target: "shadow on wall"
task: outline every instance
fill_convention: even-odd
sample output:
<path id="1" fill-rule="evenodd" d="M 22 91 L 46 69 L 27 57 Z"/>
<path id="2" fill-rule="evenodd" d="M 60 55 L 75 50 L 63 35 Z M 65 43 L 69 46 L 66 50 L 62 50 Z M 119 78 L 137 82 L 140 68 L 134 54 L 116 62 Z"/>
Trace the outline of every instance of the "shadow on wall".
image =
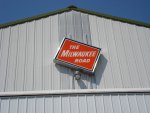
<path id="1" fill-rule="evenodd" d="M 101 54 L 100 58 L 99 58 L 95 72 L 95 74 L 93 75 L 89 75 L 81 73 L 81 79 L 79 80 L 77 80 L 77 82 L 80 88 L 83 89 L 94 89 L 98 87 L 96 86 L 100 86 L 100 83 L 105 69 L 108 61 L 104 56 L 104 55 Z M 60 73 L 60 76 L 64 76 L 63 75 L 63 74 L 67 74 L 68 76 L 72 76 L 72 89 L 75 89 L 75 81 L 76 81 L 74 77 L 74 73 L 73 75 L 74 70 L 68 68 L 63 66 L 61 66 L 57 64 L 55 64 L 55 65 L 57 69 Z M 88 85 L 87 87 L 87 82 L 90 82 L 90 86 Z M 62 75 L 61 74 L 62 72 Z"/>
<path id="2" fill-rule="evenodd" d="M 101 54 L 101 55 L 98 61 L 97 66 L 95 70 L 95 71 L 94 75 L 90 75 L 84 74 L 81 75 L 81 79 L 77 81 L 77 82 L 81 89 L 96 89 L 98 85 L 99 87 L 101 84 L 100 85 L 102 77 L 108 61 L 104 56 L 104 55 Z M 84 82 L 86 81 L 90 82 L 90 86 L 86 86 L 88 85 Z"/>
<path id="3" fill-rule="evenodd" d="M 105 69 L 108 61 L 104 56 L 105 55 L 101 54 L 100 58 L 97 64 L 97 66 L 95 72 L 95 81 L 97 82 L 95 82 L 98 87 L 100 84 L 100 82 L 101 80 Z"/>

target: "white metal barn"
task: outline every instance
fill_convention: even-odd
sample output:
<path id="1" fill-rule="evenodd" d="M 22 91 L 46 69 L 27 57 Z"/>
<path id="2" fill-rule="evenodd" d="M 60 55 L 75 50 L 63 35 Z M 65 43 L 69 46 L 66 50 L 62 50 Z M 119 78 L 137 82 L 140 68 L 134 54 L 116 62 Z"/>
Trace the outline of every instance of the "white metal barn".
<path id="1" fill-rule="evenodd" d="M 94 12 L 78 8 L 74 6 L 71 6 L 64 9 L 37 16 L 5 24 L 0 24 L 0 113 L 150 113 L 150 24 L 146 24 L 144 23 Z M 64 37 L 66 37 L 91 45 L 102 48 L 101 55 L 94 76 L 90 76 L 82 73 L 80 80 L 75 80 L 74 75 L 74 70 L 58 65 L 57 65 L 52 61 L 61 42 Z"/>

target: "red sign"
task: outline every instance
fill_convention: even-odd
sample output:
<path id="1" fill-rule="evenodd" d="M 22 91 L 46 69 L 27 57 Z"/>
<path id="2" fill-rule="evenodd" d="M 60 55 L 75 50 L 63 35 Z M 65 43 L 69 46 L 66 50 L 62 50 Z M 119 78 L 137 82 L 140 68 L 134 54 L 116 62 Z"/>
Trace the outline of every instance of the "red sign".
<path id="1" fill-rule="evenodd" d="M 94 72 L 96 65 L 97 62 L 100 55 L 100 48 L 98 48 L 84 44 L 80 42 L 75 41 L 67 38 L 65 38 L 62 43 L 56 55 L 55 59 L 56 63 L 61 64 L 68 67 L 74 68 L 78 70 L 81 70 L 86 71 L 91 73 L 95 73 Z"/>

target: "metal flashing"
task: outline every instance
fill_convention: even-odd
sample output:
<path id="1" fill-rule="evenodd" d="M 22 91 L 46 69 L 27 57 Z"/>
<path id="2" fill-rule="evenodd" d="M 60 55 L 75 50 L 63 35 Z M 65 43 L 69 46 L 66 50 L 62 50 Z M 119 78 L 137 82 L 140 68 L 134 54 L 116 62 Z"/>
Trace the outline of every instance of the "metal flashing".
<path id="1" fill-rule="evenodd" d="M 51 90 L 39 91 L 25 91 L 9 92 L 0 92 L 0 97 L 14 97 L 18 96 L 16 97 L 21 96 L 37 96 L 52 95 L 66 95 L 70 94 L 68 95 L 81 94 L 132 94 L 137 93 L 135 94 L 142 93 L 148 93 L 149 95 L 150 91 L 150 88 L 117 88 L 115 89 L 86 89 L 82 90 L 84 89 L 78 90 L 55 90 L 49 91 Z"/>

